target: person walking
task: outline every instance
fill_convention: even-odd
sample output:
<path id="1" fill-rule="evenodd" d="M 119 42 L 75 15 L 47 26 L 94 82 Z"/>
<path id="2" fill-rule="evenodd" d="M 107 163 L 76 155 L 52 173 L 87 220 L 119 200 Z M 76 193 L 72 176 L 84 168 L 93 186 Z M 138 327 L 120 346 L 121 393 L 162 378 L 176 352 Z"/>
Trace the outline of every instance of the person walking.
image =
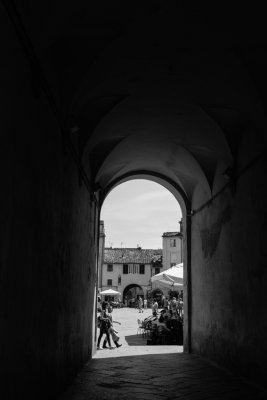
<path id="1" fill-rule="evenodd" d="M 174 316 L 176 316 L 177 312 L 177 303 L 176 296 L 175 298 L 174 296 L 170 302 L 170 306 L 171 314 Z"/>
<path id="2" fill-rule="evenodd" d="M 97 350 L 101 350 L 102 348 L 100 345 L 101 340 L 103 335 L 106 334 L 106 339 L 109 345 L 109 349 L 112 349 L 110 340 L 110 336 L 109 329 L 111 325 L 110 319 L 108 317 L 105 309 L 102 309 L 100 316 L 100 332 L 98 337 L 97 346 Z"/>
<path id="3" fill-rule="evenodd" d="M 165 310 L 168 310 L 169 308 L 169 300 L 167 295 L 164 299 L 163 306 Z"/>
<path id="4" fill-rule="evenodd" d="M 147 309 L 147 299 L 144 299 L 144 309 Z"/>
<path id="5" fill-rule="evenodd" d="M 152 314 L 153 316 L 157 316 L 158 308 L 158 303 L 155 297 L 153 300 L 152 310 Z"/>
<path id="6" fill-rule="evenodd" d="M 113 326 L 113 323 L 117 323 L 117 324 L 121 325 L 121 323 L 117 321 L 113 320 L 112 314 L 113 308 L 110 306 L 108 309 L 107 317 L 108 317 L 110 322 L 110 326 L 108 330 L 116 347 L 118 348 L 122 346 L 123 345 L 118 343 L 119 340 L 118 331 L 115 330 Z M 104 349 L 108 347 L 107 346 L 108 337 L 106 334 L 106 336 L 103 343 L 103 347 Z"/>
<path id="7" fill-rule="evenodd" d="M 143 307 L 143 300 L 141 296 L 139 296 L 138 301 L 138 303 L 139 313 L 143 312 L 142 305 Z"/>

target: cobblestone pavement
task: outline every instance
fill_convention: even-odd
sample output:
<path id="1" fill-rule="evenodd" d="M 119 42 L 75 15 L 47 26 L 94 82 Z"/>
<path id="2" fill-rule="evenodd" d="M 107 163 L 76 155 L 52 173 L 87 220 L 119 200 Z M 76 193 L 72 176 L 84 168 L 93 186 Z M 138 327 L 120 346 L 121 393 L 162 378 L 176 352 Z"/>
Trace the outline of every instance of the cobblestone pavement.
<path id="1" fill-rule="evenodd" d="M 192 354 L 184 354 L 181 346 L 148 346 L 141 334 L 137 335 L 137 318 L 142 318 L 151 314 L 151 310 L 146 310 L 141 314 L 135 309 L 127 309 L 113 310 L 113 319 L 122 322 L 121 326 L 115 325 L 118 329 L 122 345 L 119 349 L 115 348 L 111 350 L 98 350 L 92 360 L 86 365 L 73 384 L 67 391 L 62 394 L 59 400 L 109 400 L 113 399 L 128 400 L 164 400 L 187 399 L 200 400 L 204 399 L 251 400 L 267 400 L 267 393 L 237 377 Z"/>

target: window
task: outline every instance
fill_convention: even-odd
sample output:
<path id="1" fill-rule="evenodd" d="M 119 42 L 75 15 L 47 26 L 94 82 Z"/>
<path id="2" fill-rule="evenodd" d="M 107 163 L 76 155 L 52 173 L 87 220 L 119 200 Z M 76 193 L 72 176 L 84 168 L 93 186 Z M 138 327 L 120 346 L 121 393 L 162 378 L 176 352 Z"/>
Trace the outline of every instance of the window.
<path id="1" fill-rule="evenodd" d="M 141 274 L 145 274 L 145 265 L 144 264 L 140 264 L 139 269 L 139 273 Z"/>
<path id="2" fill-rule="evenodd" d="M 112 279 L 108 279 L 107 282 L 107 286 L 112 286 Z"/>
<path id="3" fill-rule="evenodd" d="M 123 264 L 123 274 L 128 274 L 128 264 Z"/>
<path id="4" fill-rule="evenodd" d="M 176 247 L 176 239 L 171 239 L 170 242 L 170 247 Z"/>
<path id="5" fill-rule="evenodd" d="M 113 264 L 108 264 L 107 267 L 107 271 L 109 272 L 113 272 Z"/>
<path id="6" fill-rule="evenodd" d="M 118 278 L 118 285 L 121 285 L 121 275 L 119 275 Z"/>
<path id="7" fill-rule="evenodd" d="M 160 273 L 160 267 L 155 267 L 155 275 L 159 273 Z"/>
<path id="8" fill-rule="evenodd" d="M 136 274 L 138 271 L 138 265 L 133 265 L 133 274 Z"/>

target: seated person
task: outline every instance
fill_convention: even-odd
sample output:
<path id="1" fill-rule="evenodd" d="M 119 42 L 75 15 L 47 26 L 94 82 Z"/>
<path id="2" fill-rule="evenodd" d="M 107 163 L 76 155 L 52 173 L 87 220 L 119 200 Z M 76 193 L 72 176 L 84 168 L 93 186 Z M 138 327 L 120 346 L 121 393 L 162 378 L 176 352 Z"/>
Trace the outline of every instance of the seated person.
<path id="1" fill-rule="evenodd" d="M 156 344 L 158 340 L 161 336 L 161 334 L 167 334 L 165 333 L 171 334 L 172 332 L 172 330 L 167 326 L 168 316 L 164 316 L 163 318 L 163 322 L 161 322 L 158 320 L 153 321 L 152 326 L 151 339 L 152 337 L 152 343 Z"/>
<path id="2" fill-rule="evenodd" d="M 153 329 L 153 330 L 163 332 L 169 332 L 172 330 L 167 326 L 168 316 L 164 316 L 163 319 L 163 321 L 161 322 L 158 320 L 153 321 L 152 325 Z"/>
<path id="3" fill-rule="evenodd" d="M 162 322 L 160 323 L 164 322 L 164 317 L 166 314 L 166 310 L 162 310 L 160 313 L 159 322 Z"/>

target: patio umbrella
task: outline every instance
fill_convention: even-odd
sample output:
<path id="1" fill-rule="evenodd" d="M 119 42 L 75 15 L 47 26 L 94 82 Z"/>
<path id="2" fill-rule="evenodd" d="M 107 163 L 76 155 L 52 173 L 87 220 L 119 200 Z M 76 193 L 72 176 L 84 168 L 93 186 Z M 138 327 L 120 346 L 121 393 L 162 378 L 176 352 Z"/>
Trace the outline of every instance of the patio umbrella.
<path id="1" fill-rule="evenodd" d="M 116 291 L 112 289 L 109 289 L 105 290 L 99 293 L 100 295 L 113 296 L 119 295 L 122 294 L 118 291 Z"/>
<path id="2" fill-rule="evenodd" d="M 181 289 L 179 290 L 183 289 L 183 284 L 169 281 L 167 280 L 162 279 L 160 280 L 154 281 L 154 284 L 158 285 L 156 286 L 161 286 L 166 287 L 172 289 Z"/>
<path id="3" fill-rule="evenodd" d="M 151 278 L 151 282 L 162 281 L 164 281 L 168 286 L 168 283 L 172 284 L 169 286 L 175 286 L 173 285 L 178 284 L 183 285 L 183 263 L 181 263 L 174 266 L 155 275 Z"/>

